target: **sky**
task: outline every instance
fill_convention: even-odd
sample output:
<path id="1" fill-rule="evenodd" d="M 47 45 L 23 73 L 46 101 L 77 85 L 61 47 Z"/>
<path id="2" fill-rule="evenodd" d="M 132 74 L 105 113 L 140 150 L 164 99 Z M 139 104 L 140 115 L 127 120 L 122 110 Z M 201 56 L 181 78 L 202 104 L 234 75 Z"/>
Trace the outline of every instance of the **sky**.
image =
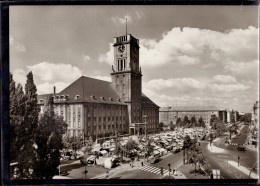
<path id="1" fill-rule="evenodd" d="M 160 107 L 180 105 L 214 105 L 221 109 L 233 109 L 243 112 L 251 112 L 253 105 L 258 98 L 259 73 L 258 40 L 258 19 L 258 6 L 178 6 L 174 5 L 150 6 L 100 6 L 88 5 L 84 6 L 11 6 L 9 26 L 10 32 L 10 70 L 14 76 L 14 80 L 18 83 L 25 84 L 27 71 L 32 71 L 38 94 L 52 93 L 55 85 L 57 93 L 83 75 L 103 80 L 111 81 L 110 75 L 113 62 L 113 37 L 125 35 L 126 31 L 125 18 L 127 18 L 127 32 L 139 39 L 140 49 L 140 64 L 143 75 L 142 91 Z"/>

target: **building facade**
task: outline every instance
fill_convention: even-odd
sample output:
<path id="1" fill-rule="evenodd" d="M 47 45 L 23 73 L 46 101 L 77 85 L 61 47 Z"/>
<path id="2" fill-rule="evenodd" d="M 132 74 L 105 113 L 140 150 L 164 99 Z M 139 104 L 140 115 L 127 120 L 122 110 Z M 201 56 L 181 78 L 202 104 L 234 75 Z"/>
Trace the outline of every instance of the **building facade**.
<path id="1" fill-rule="evenodd" d="M 141 68 L 139 65 L 139 40 L 135 38 L 130 34 L 114 38 L 114 65 L 112 66 L 111 75 L 112 82 L 104 81 L 82 76 L 59 93 L 53 92 L 52 94 L 40 95 L 38 97 L 38 102 L 41 108 L 41 113 L 43 113 L 44 105 L 48 96 L 52 96 L 54 100 L 55 110 L 56 114 L 62 116 L 64 120 L 68 125 L 68 135 L 71 136 L 107 136 L 117 133 L 127 133 L 134 134 L 143 133 L 144 131 L 149 132 L 155 131 L 159 123 L 159 107 L 146 96 L 142 92 L 142 75 Z"/>
<path id="2" fill-rule="evenodd" d="M 171 122 L 175 125 L 178 118 L 181 118 L 183 122 L 183 120 L 185 116 L 188 116 L 189 119 L 194 116 L 197 120 L 198 122 L 198 120 L 201 116 L 207 127 L 211 126 L 210 125 L 210 120 L 212 115 L 217 115 L 215 116 L 219 117 L 219 110 L 217 107 L 213 106 L 173 106 L 171 107 L 164 107 L 160 109 L 160 122 L 164 123 L 164 124 L 169 126 Z"/>
<path id="3" fill-rule="evenodd" d="M 252 120 L 254 125 L 255 125 L 258 130 L 259 127 L 259 122 L 258 124 L 259 120 L 259 101 L 256 101 L 256 102 L 253 106 Z"/>

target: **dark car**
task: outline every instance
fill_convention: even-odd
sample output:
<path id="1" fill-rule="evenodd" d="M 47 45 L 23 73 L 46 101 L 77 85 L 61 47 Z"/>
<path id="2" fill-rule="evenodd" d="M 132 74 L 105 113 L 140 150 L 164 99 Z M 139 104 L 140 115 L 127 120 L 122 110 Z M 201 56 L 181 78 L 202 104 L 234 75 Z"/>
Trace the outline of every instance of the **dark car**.
<path id="1" fill-rule="evenodd" d="M 246 151 L 246 147 L 242 145 L 238 145 L 237 150 L 242 151 Z"/>
<path id="2" fill-rule="evenodd" d="M 61 176 L 67 176 L 69 174 L 67 170 L 61 170 L 60 173 Z"/>

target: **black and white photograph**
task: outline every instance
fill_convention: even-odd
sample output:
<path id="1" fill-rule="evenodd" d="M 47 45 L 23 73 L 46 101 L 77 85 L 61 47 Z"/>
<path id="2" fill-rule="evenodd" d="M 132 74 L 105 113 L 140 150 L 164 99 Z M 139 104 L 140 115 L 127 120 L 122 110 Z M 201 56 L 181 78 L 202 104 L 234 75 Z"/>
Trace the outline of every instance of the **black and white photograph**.
<path id="1" fill-rule="evenodd" d="M 140 5 L 23 5 L 9 7 L 9 147 L 10 181 L 27 179 L 68 181 L 74 179 L 84 181 L 101 179 L 165 180 L 228 180 L 259 179 L 259 163 L 258 159 L 259 143 L 259 11 L 258 6 L 226 5 L 156 5 L 152 6 Z"/>

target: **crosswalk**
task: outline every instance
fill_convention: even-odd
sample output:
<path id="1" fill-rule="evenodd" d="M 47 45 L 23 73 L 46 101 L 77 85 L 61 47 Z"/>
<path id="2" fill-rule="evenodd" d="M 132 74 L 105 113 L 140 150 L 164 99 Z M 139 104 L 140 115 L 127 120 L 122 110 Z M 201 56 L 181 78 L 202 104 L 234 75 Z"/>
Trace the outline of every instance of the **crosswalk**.
<path id="1" fill-rule="evenodd" d="M 238 145 L 238 143 L 231 143 L 228 145 Z M 243 145 L 247 145 L 245 144 L 240 144 Z"/>
<path id="2" fill-rule="evenodd" d="M 145 172 L 150 172 L 156 174 L 161 174 L 161 169 L 160 168 L 147 165 L 143 165 L 145 166 L 140 167 L 140 170 L 147 171 Z M 163 169 L 163 175 L 169 175 L 169 171 L 165 169 Z"/>

